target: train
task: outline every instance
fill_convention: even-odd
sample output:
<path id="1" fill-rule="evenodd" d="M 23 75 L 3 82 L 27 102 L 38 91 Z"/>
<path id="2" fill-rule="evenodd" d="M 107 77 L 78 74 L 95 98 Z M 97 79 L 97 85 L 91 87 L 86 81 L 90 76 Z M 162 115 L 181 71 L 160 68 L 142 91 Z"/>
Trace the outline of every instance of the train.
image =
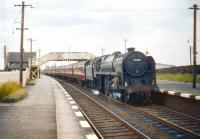
<path id="1" fill-rule="evenodd" d="M 85 85 L 90 88 L 97 90 L 102 93 L 115 99 L 120 100 L 126 103 L 132 104 L 138 102 L 138 101 L 151 102 L 151 93 L 157 89 L 156 78 L 155 62 L 153 56 L 148 56 L 141 52 L 134 49 L 136 48 L 128 48 L 126 53 L 122 53 L 118 51 L 108 55 L 105 55 L 84 61 L 79 62 L 72 64 L 62 66 L 47 68 L 44 71 L 45 74 L 56 77 L 72 81 L 76 81 L 83 85 Z"/>

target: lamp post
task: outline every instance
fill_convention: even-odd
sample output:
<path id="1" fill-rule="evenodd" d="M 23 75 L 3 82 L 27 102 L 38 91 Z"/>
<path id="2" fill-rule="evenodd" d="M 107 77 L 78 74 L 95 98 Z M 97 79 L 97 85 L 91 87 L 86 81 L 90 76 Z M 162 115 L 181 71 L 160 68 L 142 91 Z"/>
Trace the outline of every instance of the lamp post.
<path id="1" fill-rule="evenodd" d="M 200 10 L 200 9 L 197 4 L 194 4 L 193 6 L 188 9 L 192 9 L 193 11 L 193 76 L 192 76 L 193 78 L 192 83 L 192 87 L 195 88 L 196 88 L 196 53 L 197 55 L 196 49 L 197 39 L 196 41 L 197 32 L 196 34 L 197 26 L 197 10 Z"/>
<path id="2" fill-rule="evenodd" d="M 192 65 L 192 45 L 191 47 L 190 43 L 188 39 L 189 49 L 189 55 L 190 65 Z"/>
<path id="3" fill-rule="evenodd" d="M 126 47 L 127 44 L 127 41 L 129 40 L 126 39 L 122 40 L 126 43 L 124 44 L 125 48 L 125 54 L 126 52 L 127 47 L 126 49 L 127 45 Z"/>

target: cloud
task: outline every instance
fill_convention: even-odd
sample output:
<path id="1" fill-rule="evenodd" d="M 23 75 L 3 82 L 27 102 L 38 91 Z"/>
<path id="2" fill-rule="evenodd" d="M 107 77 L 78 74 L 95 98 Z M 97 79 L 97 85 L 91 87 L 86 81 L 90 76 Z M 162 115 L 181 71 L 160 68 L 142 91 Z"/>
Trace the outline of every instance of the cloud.
<path id="1" fill-rule="evenodd" d="M 149 1 L 145 0 L 69 0 L 26 0 L 25 2 L 34 6 L 33 10 L 27 7 L 25 11 L 25 27 L 29 27 L 29 31 L 25 31 L 24 47 L 28 52 L 30 43 L 25 40 L 31 37 L 36 40 L 33 44 L 33 50 L 42 49 L 42 54 L 43 54 L 53 51 L 68 51 L 69 44 L 71 47 L 71 51 L 86 51 L 91 52 L 97 55 L 101 55 L 101 49 L 104 48 L 104 53 L 107 54 L 117 50 L 124 52 L 124 38 L 128 38 L 127 47 L 136 47 L 136 49 L 145 52 L 147 49 L 153 55 L 158 62 L 170 64 L 188 64 L 188 48 L 187 39 L 192 40 L 192 12 L 187 8 L 192 5 L 194 1 L 180 0 L 153 0 Z M 13 28 L 19 27 L 19 24 L 12 24 L 15 18 L 20 22 L 20 15 L 17 15 L 21 8 L 12 6 L 15 4 L 20 4 L 21 0 L 13 0 L 11 1 L 4 1 L 6 17 L 6 21 L 0 21 L 0 25 L 5 24 L 4 33 L 0 27 L 1 32 L 0 37 L 5 37 L 5 41 L 11 50 L 17 51 L 19 47 L 19 40 L 20 36 L 19 31 L 15 31 L 14 36 L 12 33 Z M 176 55 L 176 59 L 169 56 Z M 200 18 L 198 18 L 198 24 L 200 24 Z M 200 28 L 198 28 L 198 32 L 200 32 Z M 198 17 L 200 14 L 198 11 Z"/>
<path id="2" fill-rule="evenodd" d="M 149 51 L 156 60 L 156 62 L 161 63 L 171 64 L 176 65 L 184 65 L 188 64 L 188 57 L 190 56 L 187 56 L 189 51 L 188 52 L 189 48 L 187 41 L 189 37 L 190 39 L 190 35 L 186 33 L 180 33 L 175 30 L 170 29 L 166 28 L 157 28 L 157 29 L 149 33 L 147 33 L 141 36 L 136 39 L 136 48 L 144 52 L 145 50 Z M 140 46 L 139 49 L 137 46 Z"/>
<path id="3" fill-rule="evenodd" d="M 32 24 L 34 26 L 50 26 L 48 27 L 55 26 L 72 26 L 86 24 L 91 24 L 95 22 L 96 20 L 92 18 L 86 14 L 78 13 L 69 13 L 64 10 L 58 10 L 46 9 L 44 10 L 34 10 L 36 11 L 32 14 L 32 18 L 28 21 L 28 24 Z M 51 13 L 53 14 L 48 14 Z"/>

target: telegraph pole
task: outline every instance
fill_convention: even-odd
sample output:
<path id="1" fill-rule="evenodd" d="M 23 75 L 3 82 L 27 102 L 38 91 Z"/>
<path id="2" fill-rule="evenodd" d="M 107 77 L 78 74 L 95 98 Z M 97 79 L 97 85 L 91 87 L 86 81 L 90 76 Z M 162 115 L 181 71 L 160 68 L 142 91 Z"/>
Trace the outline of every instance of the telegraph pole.
<path id="1" fill-rule="evenodd" d="M 27 6 L 31 6 L 32 8 L 32 5 L 25 5 L 25 3 L 23 0 L 21 5 L 14 5 L 17 6 L 22 7 L 21 22 L 21 29 L 20 44 L 20 73 L 19 77 L 20 75 L 19 79 L 20 77 L 20 83 L 22 87 L 23 85 L 23 46 L 24 32 L 24 17 L 25 7 Z"/>
<path id="2" fill-rule="evenodd" d="M 192 65 L 192 48 L 193 47 L 189 46 L 190 52 L 190 65 Z"/>
<path id="3" fill-rule="evenodd" d="M 71 46 L 69 44 L 68 49 L 69 54 L 70 52 L 70 50 Z"/>
<path id="4" fill-rule="evenodd" d="M 148 55 L 150 53 L 146 50 L 145 54 Z"/>
<path id="5" fill-rule="evenodd" d="M 196 88 L 196 53 L 197 55 L 196 48 L 196 41 L 197 43 L 196 38 L 196 28 L 197 30 L 196 26 L 197 22 L 196 23 L 197 19 L 197 12 L 196 14 L 197 10 L 199 10 L 200 9 L 197 4 L 194 4 L 193 6 L 188 9 L 193 9 L 194 11 L 194 15 L 193 13 L 194 18 L 193 21 L 194 19 L 193 24 L 193 77 L 192 75 L 193 79 L 193 88 Z"/>
<path id="6" fill-rule="evenodd" d="M 32 42 L 35 41 L 35 39 L 34 41 L 31 37 L 30 39 L 27 40 L 30 41 L 30 73 L 29 77 L 32 81 L 32 74 L 31 76 L 32 68 Z"/>
<path id="7" fill-rule="evenodd" d="M 39 48 L 38 53 L 39 58 L 40 58 L 41 48 L 40 50 Z"/>
<path id="8" fill-rule="evenodd" d="M 126 52 L 126 44 L 128 40 L 126 39 L 124 39 L 125 45 L 125 54 Z"/>
<path id="9" fill-rule="evenodd" d="M 189 53 L 190 65 L 192 65 L 192 48 L 188 39 L 189 49 Z"/>
<path id="10" fill-rule="evenodd" d="M 4 70 L 7 70 L 7 52 L 6 45 L 4 45 Z"/>
<path id="11" fill-rule="evenodd" d="M 101 49 L 102 53 L 102 57 L 103 56 L 104 50 L 104 48 Z"/>
<path id="12" fill-rule="evenodd" d="M 40 58 L 41 49 L 38 50 L 39 58 Z M 40 65 L 39 67 L 39 79 L 40 77 Z"/>

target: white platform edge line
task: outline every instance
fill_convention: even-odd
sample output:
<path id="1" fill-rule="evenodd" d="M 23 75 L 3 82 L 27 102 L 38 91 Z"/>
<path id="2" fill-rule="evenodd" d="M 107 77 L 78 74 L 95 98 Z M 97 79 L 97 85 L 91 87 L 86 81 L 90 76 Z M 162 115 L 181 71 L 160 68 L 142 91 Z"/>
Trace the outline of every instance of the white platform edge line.
<path id="1" fill-rule="evenodd" d="M 195 96 L 196 101 L 197 100 L 200 100 L 200 96 Z"/>
<path id="2" fill-rule="evenodd" d="M 160 89 L 158 90 L 162 93 L 164 93 L 165 90 L 164 89 Z"/>
<path id="3" fill-rule="evenodd" d="M 63 91 L 63 96 L 65 92 L 68 92 L 59 84 L 59 82 L 52 78 L 57 84 L 61 89 Z M 56 112 L 56 124 L 58 126 L 57 124 L 58 124 L 58 121 L 59 121 L 58 116 Z M 60 130 L 60 128 L 55 129 L 57 130 L 57 133 L 61 133 L 62 131 Z M 58 139 L 61 139 L 61 137 L 60 136 L 58 136 L 59 134 L 57 134 L 57 137 Z M 81 121 L 77 121 L 80 125 Z M 90 127 L 90 124 L 89 127 L 86 128 L 92 128 Z M 86 121 L 87 122 L 86 119 L 84 121 Z M 57 112 L 57 110 L 56 111 Z M 89 123 L 88 123 L 89 124 Z M 87 125 L 88 126 L 88 125 Z M 86 136 L 86 135 L 85 135 Z"/>
<path id="4" fill-rule="evenodd" d="M 178 92 L 173 91 L 167 91 L 163 89 L 159 89 L 160 94 L 161 93 L 166 93 L 170 95 L 176 95 L 174 94 Z M 189 98 L 193 95 L 195 94 L 184 93 L 180 93 L 180 97 Z M 198 95 L 199 96 L 195 96 L 195 100 L 200 100 L 200 96 Z M 167 92 L 165 92 L 165 91 L 166 91 Z"/>
<path id="5" fill-rule="evenodd" d="M 98 137 L 93 133 L 91 134 L 87 134 L 86 137 L 88 139 L 98 139 Z"/>
<path id="6" fill-rule="evenodd" d="M 88 122 L 89 121 L 84 120 L 80 120 L 82 121 L 79 121 L 79 125 L 80 124 L 82 128 L 91 128 L 91 127 Z"/>
<path id="7" fill-rule="evenodd" d="M 180 95 L 181 97 L 190 98 L 191 94 L 185 93 L 181 93 Z"/>
<path id="8" fill-rule="evenodd" d="M 168 94 L 173 95 L 175 95 L 176 92 L 172 91 L 168 91 Z"/>

